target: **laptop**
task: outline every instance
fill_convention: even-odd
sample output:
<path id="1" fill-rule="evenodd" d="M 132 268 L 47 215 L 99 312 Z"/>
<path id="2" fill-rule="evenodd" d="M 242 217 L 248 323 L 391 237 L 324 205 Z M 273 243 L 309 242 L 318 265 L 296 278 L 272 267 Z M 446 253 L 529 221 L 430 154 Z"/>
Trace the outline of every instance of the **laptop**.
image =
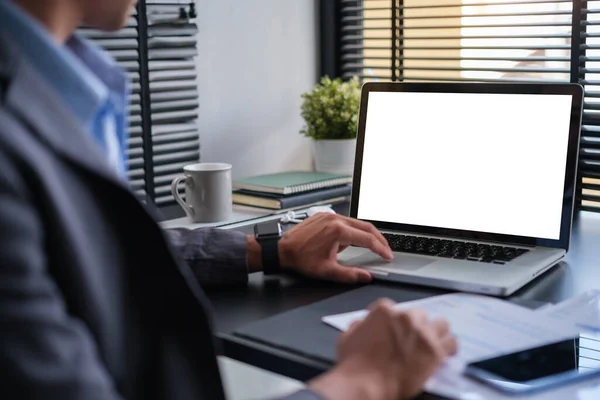
<path id="1" fill-rule="evenodd" d="M 385 236 L 394 252 L 394 259 L 387 262 L 365 248 L 350 247 L 339 254 L 340 263 L 365 268 L 377 279 L 499 296 L 508 296 L 555 265 L 568 251 L 572 221 L 582 113 L 583 88 L 573 84 L 424 83 L 366 83 L 362 90 L 350 216 L 373 223 Z"/>

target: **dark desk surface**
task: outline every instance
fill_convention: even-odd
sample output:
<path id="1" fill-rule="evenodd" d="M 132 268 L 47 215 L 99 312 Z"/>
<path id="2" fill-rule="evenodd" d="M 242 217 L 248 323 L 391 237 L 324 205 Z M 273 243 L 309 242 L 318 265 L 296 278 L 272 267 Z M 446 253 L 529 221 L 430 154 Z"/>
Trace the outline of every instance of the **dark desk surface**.
<path id="1" fill-rule="evenodd" d="M 233 331 L 247 324 L 357 288 L 321 282 L 290 276 L 264 278 L 261 273 L 252 274 L 248 286 L 208 292 L 208 296 L 214 305 L 216 332 L 222 340 L 225 353 L 229 357 L 301 380 L 307 380 L 327 369 L 328 365 L 288 352 L 235 336 Z M 549 271 L 516 293 L 512 297 L 530 301 L 551 302 L 558 302 L 582 293 L 589 289 L 600 288 L 600 219 L 600 215 L 582 211 L 575 219 L 570 250 L 565 260 Z M 424 297 L 445 293 L 448 291 L 417 286 L 396 284 L 392 286 L 418 292 Z M 377 282 L 372 285 L 391 285 Z"/>

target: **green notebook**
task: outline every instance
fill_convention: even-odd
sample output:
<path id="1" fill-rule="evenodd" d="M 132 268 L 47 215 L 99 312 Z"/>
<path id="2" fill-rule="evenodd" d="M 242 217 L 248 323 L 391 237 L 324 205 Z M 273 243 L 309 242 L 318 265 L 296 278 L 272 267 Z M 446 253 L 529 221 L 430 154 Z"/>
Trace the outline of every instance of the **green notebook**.
<path id="1" fill-rule="evenodd" d="M 233 183 L 233 189 L 243 189 L 257 192 L 272 193 L 287 195 L 343 185 L 347 184 L 352 182 L 352 177 L 325 173 L 313 172 L 297 172 L 287 172 L 251 177 L 235 180 Z"/>

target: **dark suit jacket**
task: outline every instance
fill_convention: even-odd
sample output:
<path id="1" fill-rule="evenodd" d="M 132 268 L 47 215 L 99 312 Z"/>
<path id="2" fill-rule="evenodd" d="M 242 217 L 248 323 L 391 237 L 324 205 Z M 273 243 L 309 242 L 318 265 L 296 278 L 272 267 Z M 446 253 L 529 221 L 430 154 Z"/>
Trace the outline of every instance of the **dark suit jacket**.
<path id="1" fill-rule="evenodd" d="M 43 81 L 16 48 L 0 36 L 0 399 L 131 399 L 218 400 L 224 398 L 216 357 L 218 349 L 212 334 L 208 303 L 197 279 L 213 284 L 245 279 L 245 256 L 244 237 L 221 232 L 172 233 L 176 248 L 168 247 L 164 233 L 107 164 L 103 155 L 61 101 Z M 196 261 L 192 268 L 173 257 L 178 250 Z M 314 396 L 304 391 L 298 398 L 310 399 Z"/>

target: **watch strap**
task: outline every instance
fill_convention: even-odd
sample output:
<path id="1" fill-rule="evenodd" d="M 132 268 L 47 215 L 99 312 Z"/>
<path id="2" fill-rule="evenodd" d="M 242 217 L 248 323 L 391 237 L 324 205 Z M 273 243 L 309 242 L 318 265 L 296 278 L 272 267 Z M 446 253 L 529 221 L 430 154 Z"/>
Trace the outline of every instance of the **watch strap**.
<path id="1" fill-rule="evenodd" d="M 281 270 L 279 259 L 279 251 L 278 246 L 280 237 L 276 236 L 270 237 L 260 237 L 257 239 L 261 247 L 263 270 L 264 275 L 269 275 L 278 274 Z"/>

